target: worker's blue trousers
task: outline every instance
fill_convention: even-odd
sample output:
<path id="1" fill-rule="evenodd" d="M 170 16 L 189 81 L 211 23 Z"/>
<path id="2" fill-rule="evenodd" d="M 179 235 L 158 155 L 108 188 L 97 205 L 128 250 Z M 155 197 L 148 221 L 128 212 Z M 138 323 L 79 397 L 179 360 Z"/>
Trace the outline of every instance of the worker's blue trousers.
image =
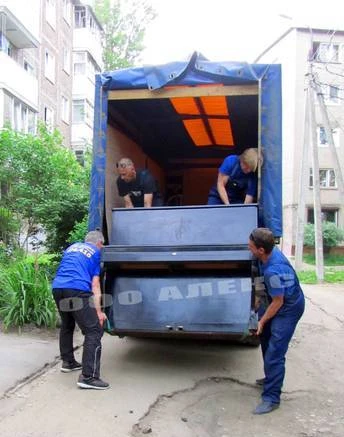
<path id="1" fill-rule="evenodd" d="M 294 306 L 289 310 L 282 314 L 278 314 L 265 324 L 261 336 L 261 345 L 263 356 L 265 377 L 262 398 L 265 401 L 269 401 L 273 403 L 279 404 L 282 387 L 285 374 L 285 356 L 287 352 L 289 344 L 295 330 L 296 326 L 304 311 L 305 302 L 302 294 Z"/>

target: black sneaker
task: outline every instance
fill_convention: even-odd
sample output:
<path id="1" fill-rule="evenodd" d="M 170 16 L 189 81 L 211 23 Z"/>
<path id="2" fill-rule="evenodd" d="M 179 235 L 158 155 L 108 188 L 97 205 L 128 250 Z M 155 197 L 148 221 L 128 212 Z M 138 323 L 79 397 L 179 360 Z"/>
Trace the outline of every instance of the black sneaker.
<path id="1" fill-rule="evenodd" d="M 104 390 L 109 388 L 110 387 L 109 383 L 103 381 L 99 378 L 88 377 L 88 378 L 85 377 L 81 374 L 77 383 L 77 385 L 81 388 L 85 389 L 89 389 Z"/>
<path id="2" fill-rule="evenodd" d="M 61 372 L 68 373 L 74 371 L 81 370 L 83 365 L 76 361 L 69 362 L 65 361 L 63 361 L 61 369 L 60 368 Z"/>

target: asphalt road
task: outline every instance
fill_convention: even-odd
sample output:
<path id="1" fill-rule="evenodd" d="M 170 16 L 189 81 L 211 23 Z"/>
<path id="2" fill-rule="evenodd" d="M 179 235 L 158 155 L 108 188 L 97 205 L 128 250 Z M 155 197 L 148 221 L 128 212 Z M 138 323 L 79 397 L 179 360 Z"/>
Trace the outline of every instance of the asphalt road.
<path id="1" fill-rule="evenodd" d="M 78 389 L 76 383 L 78 373 L 61 374 L 56 356 L 57 341 L 55 337 L 48 339 L 38 332 L 25 335 L 29 344 L 22 346 L 22 360 L 34 366 L 21 368 L 17 347 L 15 357 L 17 372 L 5 374 L 0 366 L 0 436 L 13 437 L 78 437 L 103 435 L 117 437 L 149 435 L 153 437 L 245 437 L 295 437 L 344 437 L 343 370 L 344 286 L 319 286 L 304 286 L 307 298 L 306 312 L 298 327 L 287 357 L 287 371 L 280 408 L 268 415 L 258 417 L 250 414 L 260 398 L 260 390 L 254 384 L 255 379 L 262 376 L 262 363 L 259 349 L 245 346 L 222 343 L 159 340 L 119 339 L 106 335 L 103 340 L 102 377 L 111 383 L 111 389 L 106 391 L 89 391 Z M 0 334 L 0 350 L 6 354 L 7 366 L 11 368 L 10 342 L 3 342 L 4 334 Z M 35 341 L 44 343 L 47 353 L 34 347 Z M 77 353 L 80 358 L 81 348 Z"/>

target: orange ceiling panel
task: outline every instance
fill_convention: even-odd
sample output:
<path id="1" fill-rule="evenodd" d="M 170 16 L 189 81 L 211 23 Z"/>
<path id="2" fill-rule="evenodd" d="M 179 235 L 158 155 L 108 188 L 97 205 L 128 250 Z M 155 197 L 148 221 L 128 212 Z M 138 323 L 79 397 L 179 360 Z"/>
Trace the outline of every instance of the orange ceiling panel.
<path id="1" fill-rule="evenodd" d="M 201 114 L 196 103 L 195 99 L 191 97 L 183 97 L 179 98 L 171 98 L 170 100 L 174 108 L 178 114 L 193 115 L 197 115 Z"/>
<path id="2" fill-rule="evenodd" d="M 226 98 L 223 96 L 210 96 L 206 97 L 201 97 L 200 99 L 206 115 L 228 116 L 228 112 Z"/>
<path id="3" fill-rule="evenodd" d="M 223 146 L 233 146 L 234 144 L 231 126 L 229 119 L 223 119 L 209 118 L 208 121 L 216 144 Z"/>
<path id="4" fill-rule="evenodd" d="M 191 119 L 187 120 L 183 120 L 184 125 L 186 129 L 193 141 L 196 146 L 210 146 L 212 143 L 207 132 L 204 124 L 202 120 L 200 119 Z"/>

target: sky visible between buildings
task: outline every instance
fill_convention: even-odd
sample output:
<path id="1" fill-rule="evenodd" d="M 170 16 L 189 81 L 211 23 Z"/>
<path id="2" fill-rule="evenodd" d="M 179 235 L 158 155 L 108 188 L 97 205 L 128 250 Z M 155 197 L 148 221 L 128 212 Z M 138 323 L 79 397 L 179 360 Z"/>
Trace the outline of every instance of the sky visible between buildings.
<path id="1" fill-rule="evenodd" d="M 172 2 L 164 0 L 149 0 L 157 13 L 157 18 L 147 27 L 145 42 L 146 49 L 141 53 L 140 64 L 156 64 L 187 59 L 195 51 L 199 51 L 211 61 L 243 61 L 252 62 L 263 50 L 288 29 L 293 26 L 320 28 L 335 30 L 344 30 L 344 23 L 342 19 L 343 0 L 330 0 L 315 2 L 311 0 L 262 0 L 258 1 L 252 0 L 235 1 L 231 0 L 176 0 Z"/>

